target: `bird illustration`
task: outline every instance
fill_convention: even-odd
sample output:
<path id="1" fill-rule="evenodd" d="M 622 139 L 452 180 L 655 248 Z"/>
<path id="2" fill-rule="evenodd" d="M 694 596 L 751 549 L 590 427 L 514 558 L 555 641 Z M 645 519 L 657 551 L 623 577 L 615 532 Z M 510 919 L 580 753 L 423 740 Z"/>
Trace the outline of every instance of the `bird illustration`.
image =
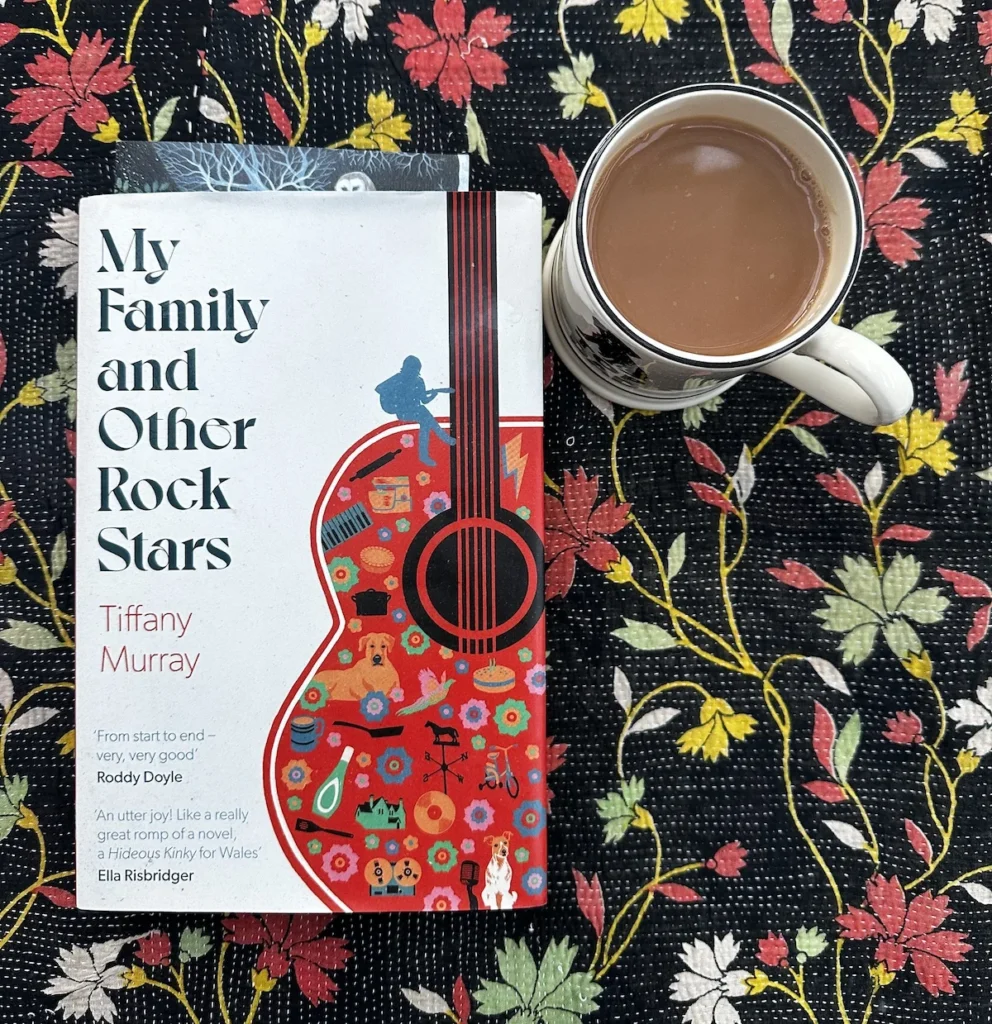
<path id="1" fill-rule="evenodd" d="M 446 696 L 454 682 L 454 678 L 448 679 L 443 672 L 440 681 L 432 670 L 425 669 L 420 672 L 418 677 L 421 683 L 422 695 L 419 699 L 411 704 L 397 710 L 396 714 L 401 716 L 408 715 L 422 711 L 441 702 Z"/>

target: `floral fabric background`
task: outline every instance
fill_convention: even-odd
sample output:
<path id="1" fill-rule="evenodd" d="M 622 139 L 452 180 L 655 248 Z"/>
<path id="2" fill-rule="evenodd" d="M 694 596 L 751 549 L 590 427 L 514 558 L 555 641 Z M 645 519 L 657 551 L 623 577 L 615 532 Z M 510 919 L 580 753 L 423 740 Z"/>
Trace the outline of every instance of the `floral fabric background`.
<path id="1" fill-rule="evenodd" d="M 988 304 L 992 219 L 984 136 L 992 98 L 992 11 L 955 0 L 515 0 L 244 0 L 4 1 L 0 15 L 4 109 L 0 114 L 0 445 L 0 1023 L 46 1020 L 210 1022 L 494 1020 L 525 1024 L 631 1021 L 987 1022 L 992 978 L 992 687 L 990 673 L 992 459 Z M 546 485 L 552 801 L 548 910 L 536 913 L 341 917 L 105 915 L 74 910 L 72 834 L 74 255 L 78 198 L 112 189 L 112 145 L 117 138 L 263 142 L 361 149 L 473 152 L 472 187 L 537 190 L 545 197 L 548 233 L 560 222 L 583 160 L 615 117 L 665 87 L 708 80 L 758 82 L 812 111 L 835 135 L 859 171 L 867 216 L 864 264 L 841 320 L 894 351 L 917 383 L 917 407 L 901 422 L 873 431 L 839 419 L 773 381 L 752 378 L 707 406 L 677 415 L 641 415 L 594 401 L 548 356 Z"/>

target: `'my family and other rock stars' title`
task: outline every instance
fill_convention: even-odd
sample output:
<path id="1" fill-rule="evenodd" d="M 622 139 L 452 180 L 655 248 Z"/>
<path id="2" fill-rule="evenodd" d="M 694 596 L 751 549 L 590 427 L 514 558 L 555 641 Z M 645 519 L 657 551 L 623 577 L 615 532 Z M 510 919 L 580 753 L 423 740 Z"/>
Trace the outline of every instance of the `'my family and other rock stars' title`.
<path id="1" fill-rule="evenodd" d="M 129 297 L 126 286 L 109 286 L 99 288 L 99 332 L 140 334 L 181 332 L 229 334 L 237 345 L 249 343 L 258 329 L 269 299 L 240 298 L 232 288 L 208 287 L 203 298 L 150 299 Z M 123 403 L 105 411 L 99 420 L 99 437 L 106 449 L 117 454 L 145 448 L 163 452 L 196 452 L 246 449 L 248 432 L 257 423 L 254 417 L 229 420 L 215 416 L 195 421 L 181 405 L 142 415 Z M 166 510 L 223 512 L 232 509 L 224 489 L 230 478 L 220 476 L 208 465 L 174 479 L 135 478 L 124 465 L 100 466 L 100 511 L 119 514 Z M 127 523 L 102 528 L 98 535 L 100 571 L 222 570 L 231 564 L 232 556 L 228 537 L 151 537 Z M 115 358 L 102 363 L 96 382 L 103 392 L 197 392 L 197 351 L 194 345 L 172 360 L 152 358 L 133 361 Z M 181 241 L 147 238 L 145 227 L 135 227 L 125 240 L 102 228 L 100 273 L 127 273 L 140 275 L 139 282 L 156 287 L 166 278 Z"/>

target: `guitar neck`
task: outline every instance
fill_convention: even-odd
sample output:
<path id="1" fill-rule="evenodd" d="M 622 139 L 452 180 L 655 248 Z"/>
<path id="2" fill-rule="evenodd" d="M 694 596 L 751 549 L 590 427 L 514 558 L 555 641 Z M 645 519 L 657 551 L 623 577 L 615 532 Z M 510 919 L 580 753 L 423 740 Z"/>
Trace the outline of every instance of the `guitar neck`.
<path id="1" fill-rule="evenodd" d="M 457 442 L 451 453 L 451 504 L 458 518 L 493 518 L 499 505 L 499 439 L 496 262 L 496 197 L 494 193 L 451 193 L 448 197 L 449 240 L 449 283 L 450 381 L 455 390 L 452 402 L 452 430 Z"/>

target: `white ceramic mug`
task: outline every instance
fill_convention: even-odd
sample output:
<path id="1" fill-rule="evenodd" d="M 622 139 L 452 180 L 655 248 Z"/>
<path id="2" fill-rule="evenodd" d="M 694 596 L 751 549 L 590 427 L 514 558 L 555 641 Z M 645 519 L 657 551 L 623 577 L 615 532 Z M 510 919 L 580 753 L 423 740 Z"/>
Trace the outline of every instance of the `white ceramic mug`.
<path id="1" fill-rule="evenodd" d="M 717 84 L 683 87 L 651 100 L 629 113 L 605 136 L 583 169 L 568 216 L 551 245 L 544 268 L 544 319 L 551 341 L 564 364 L 590 390 L 618 404 L 634 408 L 669 410 L 699 404 L 731 387 L 744 373 L 757 370 L 775 376 L 850 418 L 868 424 L 890 423 L 904 415 L 913 403 L 913 385 L 902 367 L 875 342 L 830 322 L 853 281 L 861 254 L 864 218 L 857 185 L 841 151 L 819 125 L 796 106 L 753 87 Z M 819 290 L 810 307 L 788 333 L 760 350 L 724 356 L 692 353 L 661 344 L 632 325 L 608 299 L 593 266 L 588 243 L 590 197 L 610 164 L 630 143 L 649 130 L 670 122 L 715 117 L 742 123 L 777 141 L 808 169 L 826 205 L 831 243 Z"/>

